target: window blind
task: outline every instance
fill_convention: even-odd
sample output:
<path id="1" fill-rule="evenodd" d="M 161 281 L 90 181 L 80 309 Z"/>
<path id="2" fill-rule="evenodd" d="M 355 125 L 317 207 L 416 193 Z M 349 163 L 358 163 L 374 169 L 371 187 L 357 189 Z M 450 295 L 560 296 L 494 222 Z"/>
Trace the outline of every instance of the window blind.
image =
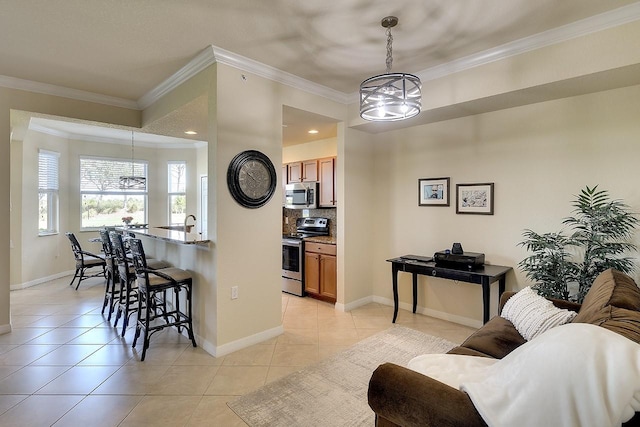
<path id="1" fill-rule="evenodd" d="M 133 169 L 131 160 L 116 160 L 93 158 L 80 158 L 80 179 L 81 191 L 86 192 L 134 192 L 131 190 L 124 190 L 120 188 L 120 176 L 138 176 L 147 177 L 147 165 L 145 162 L 133 161 Z"/>
<path id="2" fill-rule="evenodd" d="M 39 150 L 38 157 L 39 164 L 38 168 L 39 176 L 38 186 L 39 190 L 59 190 L 59 160 L 60 154 L 58 153 L 45 150 Z"/>

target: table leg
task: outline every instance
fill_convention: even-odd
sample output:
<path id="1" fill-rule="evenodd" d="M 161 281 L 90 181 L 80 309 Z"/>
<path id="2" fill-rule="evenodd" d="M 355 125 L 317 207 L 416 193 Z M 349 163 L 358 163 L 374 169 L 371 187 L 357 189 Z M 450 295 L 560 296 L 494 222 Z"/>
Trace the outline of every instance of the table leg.
<path id="1" fill-rule="evenodd" d="M 414 315 L 416 313 L 417 301 L 417 293 L 418 277 L 417 273 L 413 273 L 413 311 Z"/>
<path id="2" fill-rule="evenodd" d="M 397 318 L 398 310 L 399 299 L 398 294 L 398 273 L 399 267 L 394 262 L 392 265 L 392 278 L 394 302 L 394 313 L 392 323 L 395 323 Z"/>
<path id="3" fill-rule="evenodd" d="M 498 301 L 500 301 L 501 296 L 505 291 L 506 279 L 506 275 L 502 275 L 499 280 L 499 288 Z"/>
<path id="4" fill-rule="evenodd" d="M 482 286 L 483 308 L 483 323 L 487 323 L 489 319 L 490 313 L 490 284 L 488 279 L 482 279 Z"/>

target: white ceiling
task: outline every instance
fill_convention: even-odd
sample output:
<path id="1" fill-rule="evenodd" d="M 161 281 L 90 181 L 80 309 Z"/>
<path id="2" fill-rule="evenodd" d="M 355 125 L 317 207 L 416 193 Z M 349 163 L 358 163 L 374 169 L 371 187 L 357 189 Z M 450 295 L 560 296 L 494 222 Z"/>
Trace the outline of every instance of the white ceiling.
<path id="1" fill-rule="evenodd" d="M 176 72 L 210 44 L 345 94 L 357 93 L 360 82 L 369 76 L 384 72 L 386 38 L 379 20 L 388 15 L 398 16 L 399 24 L 393 30 L 393 70 L 416 74 L 452 61 L 634 3 L 629 0 L 354 0 L 136 0 L 0 0 L 0 76 L 59 86 L 136 102 Z"/>

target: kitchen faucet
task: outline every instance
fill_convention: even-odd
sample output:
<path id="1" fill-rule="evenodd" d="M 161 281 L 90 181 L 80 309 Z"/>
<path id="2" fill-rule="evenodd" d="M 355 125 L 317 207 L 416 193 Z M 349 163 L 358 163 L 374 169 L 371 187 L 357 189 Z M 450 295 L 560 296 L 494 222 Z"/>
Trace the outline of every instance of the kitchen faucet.
<path id="1" fill-rule="evenodd" d="M 184 224 L 184 232 L 187 233 L 187 221 L 190 217 L 193 218 L 194 222 L 196 221 L 196 217 L 194 215 L 190 214 L 185 217 Z"/>

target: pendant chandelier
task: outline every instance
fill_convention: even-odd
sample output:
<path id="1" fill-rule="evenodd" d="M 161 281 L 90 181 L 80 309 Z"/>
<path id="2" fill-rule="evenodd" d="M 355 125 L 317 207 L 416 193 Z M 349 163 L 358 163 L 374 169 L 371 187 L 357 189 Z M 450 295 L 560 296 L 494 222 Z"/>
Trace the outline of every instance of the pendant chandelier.
<path id="1" fill-rule="evenodd" d="M 382 19 L 381 24 L 386 30 L 387 40 L 386 73 L 369 78 L 363 81 L 360 86 L 360 115 L 363 119 L 373 121 L 396 121 L 410 118 L 421 112 L 421 81 L 417 76 L 405 73 L 392 73 L 392 41 L 391 28 L 397 25 L 398 17 L 389 16 Z"/>
<path id="2" fill-rule="evenodd" d="M 124 175 L 119 177 L 119 183 L 120 189 L 127 190 L 146 190 L 146 177 L 142 176 L 136 176 L 134 170 L 135 163 L 134 162 L 134 133 L 132 130 L 131 135 L 131 175 Z"/>

